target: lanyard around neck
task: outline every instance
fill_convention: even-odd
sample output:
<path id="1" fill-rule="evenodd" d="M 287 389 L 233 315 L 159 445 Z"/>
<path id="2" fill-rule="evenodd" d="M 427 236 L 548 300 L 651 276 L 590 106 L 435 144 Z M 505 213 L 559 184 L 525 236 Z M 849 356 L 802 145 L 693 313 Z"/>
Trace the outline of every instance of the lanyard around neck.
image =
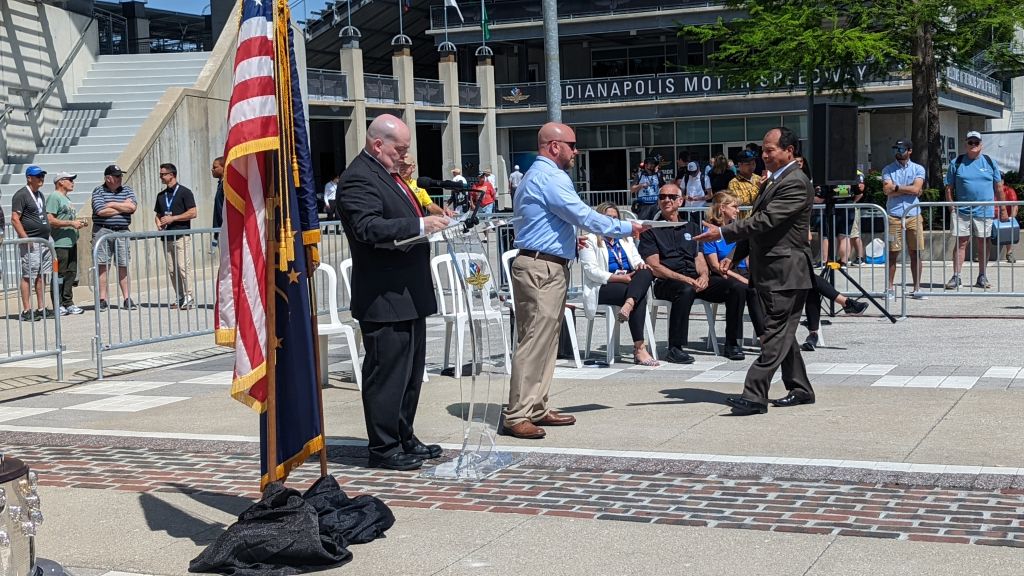
<path id="1" fill-rule="evenodd" d="M 168 189 L 165 189 L 165 200 L 166 208 L 167 212 L 171 212 L 171 208 L 173 204 L 179 185 L 176 185 L 170 195 L 166 194 Z"/>

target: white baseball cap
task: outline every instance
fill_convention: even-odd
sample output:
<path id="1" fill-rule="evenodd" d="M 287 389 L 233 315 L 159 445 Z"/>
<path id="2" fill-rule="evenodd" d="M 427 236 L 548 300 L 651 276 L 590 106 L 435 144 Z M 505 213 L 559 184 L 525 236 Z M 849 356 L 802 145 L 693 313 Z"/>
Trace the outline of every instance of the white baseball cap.
<path id="1" fill-rule="evenodd" d="M 972 139 L 970 138 L 975 138 L 982 141 L 982 137 L 979 131 L 969 131 L 966 135 L 965 140 Z"/>
<path id="2" fill-rule="evenodd" d="M 514 170 L 519 170 L 519 165 L 514 165 Z"/>
<path id="3" fill-rule="evenodd" d="M 687 166 L 687 170 L 691 172 L 695 172 L 699 170 L 699 165 L 695 162 L 689 162 Z"/>

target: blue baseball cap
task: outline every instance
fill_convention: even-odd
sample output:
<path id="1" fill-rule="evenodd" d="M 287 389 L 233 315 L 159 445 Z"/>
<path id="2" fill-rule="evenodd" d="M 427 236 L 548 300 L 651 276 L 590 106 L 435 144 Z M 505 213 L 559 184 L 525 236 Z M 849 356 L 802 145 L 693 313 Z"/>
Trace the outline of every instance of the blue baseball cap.
<path id="1" fill-rule="evenodd" d="M 736 160 L 737 163 L 740 163 L 752 161 L 756 161 L 757 155 L 753 151 L 749 150 L 743 150 L 737 155 Z"/>
<path id="2" fill-rule="evenodd" d="M 39 177 L 44 177 L 47 173 L 46 171 L 35 165 L 31 165 L 26 169 L 25 174 L 26 176 Z"/>

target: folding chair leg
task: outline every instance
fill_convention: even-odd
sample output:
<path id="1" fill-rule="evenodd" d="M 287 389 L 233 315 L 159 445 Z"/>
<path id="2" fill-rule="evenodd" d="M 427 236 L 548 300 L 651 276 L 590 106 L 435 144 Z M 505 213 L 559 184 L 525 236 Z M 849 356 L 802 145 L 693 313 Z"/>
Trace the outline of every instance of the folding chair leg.
<path id="1" fill-rule="evenodd" d="M 594 320 L 593 318 L 588 318 L 588 325 L 586 343 L 586 347 L 585 351 L 587 359 L 589 359 L 592 348 L 592 339 Z"/>
<path id="2" fill-rule="evenodd" d="M 575 324 L 572 311 L 567 308 L 563 308 L 563 315 L 569 329 L 570 341 L 573 351 L 575 366 L 577 369 L 582 368 L 583 364 L 580 355 L 577 336 L 575 328 Z"/>
<path id="3" fill-rule="evenodd" d="M 454 322 L 445 322 L 445 330 L 446 334 L 445 337 L 444 356 L 443 371 L 449 367 L 449 361 L 451 349 L 451 341 L 453 333 Z"/>
<path id="4" fill-rule="evenodd" d="M 657 345 L 654 333 L 654 328 L 651 316 L 649 310 L 645 312 L 645 332 L 648 342 L 652 359 L 658 361 L 656 349 Z"/>
<path id="5" fill-rule="evenodd" d="M 359 356 L 359 352 L 353 330 L 348 326 L 343 326 L 342 331 L 347 343 L 349 353 L 352 361 L 354 377 L 358 389 L 362 391 L 362 385 L 361 364 Z"/>
<path id="6" fill-rule="evenodd" d="M 715 328 L 715 313 L 711 304 L 705 302 L 704 306 L 708 323 L 709 337 L 709 347 L 713 349 L 715 356 L 719 355 L 719 348 Z"/>
<path id="7" fill-rule="evenodd" d="M 614 314 L 612 314 L 612 310 L 608 308 L 605 315 L 606 319 L 607 344 L 606 347 L 606 361 L 610 367 L 616 360 L 616 352 L 618 337 L 618 324 Z"/>

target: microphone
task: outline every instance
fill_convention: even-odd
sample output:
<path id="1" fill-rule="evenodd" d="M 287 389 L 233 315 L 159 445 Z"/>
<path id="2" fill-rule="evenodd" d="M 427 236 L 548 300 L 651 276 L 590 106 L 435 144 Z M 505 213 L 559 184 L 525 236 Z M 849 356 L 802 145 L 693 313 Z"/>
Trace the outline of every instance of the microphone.
<path id="1" fill-rule="evenodd" d="M 431 188 L 441 188 L 451 190 L 468 190 L 469 188 L 468 182 L 462 182 L 446 180 L 435 180 L 426 176 L 417 178 L 416 183 L 418 187 L 426 189 Z"/>

